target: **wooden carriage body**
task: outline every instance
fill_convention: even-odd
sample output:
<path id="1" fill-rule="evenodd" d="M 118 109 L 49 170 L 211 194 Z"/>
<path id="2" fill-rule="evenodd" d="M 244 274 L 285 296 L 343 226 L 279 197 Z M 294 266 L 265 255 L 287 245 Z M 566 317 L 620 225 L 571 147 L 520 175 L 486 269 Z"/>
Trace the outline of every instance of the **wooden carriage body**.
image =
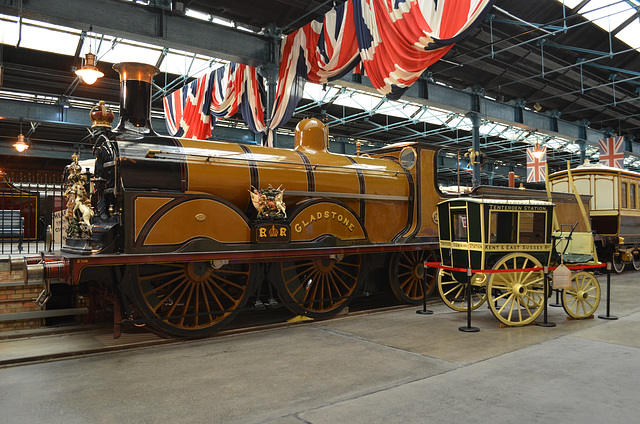
<path id="1" fill-rule="evenodd" d="M 537 200 L 518 200 L 474 198 L 460 198 L 443 201 L 438 206 L 439 230 L 442 265 L 458 268 L 491 269 L 502 256 L 514 252 L 526 252 L 545 265 L 549 264 L 552 242 L 551 236 L 554 204 L 550 202 Z"/>

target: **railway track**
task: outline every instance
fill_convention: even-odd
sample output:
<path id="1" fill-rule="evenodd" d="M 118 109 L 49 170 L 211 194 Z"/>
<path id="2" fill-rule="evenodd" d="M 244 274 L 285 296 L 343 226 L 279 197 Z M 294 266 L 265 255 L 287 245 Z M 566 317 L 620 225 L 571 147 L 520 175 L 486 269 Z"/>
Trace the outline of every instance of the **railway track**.
<path id="1" fill-rule="evenodd" d="M 227 328 L 211 336 L 196 338 L 167 337 L 151 331 L 144 326 L 124 325 L 122 335 L 114 340 L 112 327 L 107 325 L 93 326 L 66 326 L 25 333 L 0 336 L 2 347 L 0 351 L 0 368 L 4 368 L 32 364 L 131 350 L 184 343 L 189 341 L 227 337 L 247 333 L 264 331 L 309 323 L 314 321 L 294 318 L 289 311 L 281 307 L 268 310 L 260 310 L 252 309 L 240 314 Z M 347 311 L 326 320 L 330 320 L 372 314 L 401 309 L 420 308 L 414 305 L 399 304 L 387 294 L 365 297 L 353 303 Z M 438 303 L 440 299 L 433 299 L 429 302 Z"/>

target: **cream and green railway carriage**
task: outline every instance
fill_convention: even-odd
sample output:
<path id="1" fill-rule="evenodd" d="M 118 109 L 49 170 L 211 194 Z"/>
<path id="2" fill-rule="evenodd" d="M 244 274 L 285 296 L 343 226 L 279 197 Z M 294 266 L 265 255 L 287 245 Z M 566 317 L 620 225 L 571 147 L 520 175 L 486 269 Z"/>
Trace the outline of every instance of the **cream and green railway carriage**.
<path id="1" fill-rule="evenodd" d="M 611 261 L 616 272 L 622 272 L 626 264 L 631 264 L 636 270 L 640 270 L 640 203 L 638 198 L 640 186 L 640 173 L 615 168 L 586 164 L 569 171 L 565 170 L 549 175 L 549 186 L 552 191 L 568 193 L 574 192 L 569 179 L 572 177 L 577 193 L 584 195 L 591 195 L 590 208 L 591 225 L 595 235 L 595 241 L 599 256 L 604 260 Z"/>
<path id="2" fill-rule="evenodd" d="M 476 309 L 487 300 L 491 310 L 498 320 L 507 325 L 514 326 L 526 325 L 534 321 L 542 312 L 544 304 L 544 275 L 542 267 L 554 264 L 559 257 L 554 248 L 565 258 L 565 262 L 592 263 L 596 260 L 591 234 L 587 232 L 559 231 L 554 232 L 554 203 L 540 200 L 518 200 L 475 198 L 468 197 L 446 200 L 438 204 L 439 232 L 442 264 L 445 268 L 440 269 L 437 280 L 440 294 L 445 304 L 455 310 L 466 311 L 469 304 L 467 298 L 467 275 L 459 269 L 471 269 L 471 309 Z M 570 288 L 562 292 L 562 300 L 565 311 L 574 318 L 585 318 L 592 315 L 599 303 L 600 289 L 597 280 L 588 272 L 579 271 L 572 274 Z M 493 270 L 502 272 L 483 272 L 483 270 Z"/>

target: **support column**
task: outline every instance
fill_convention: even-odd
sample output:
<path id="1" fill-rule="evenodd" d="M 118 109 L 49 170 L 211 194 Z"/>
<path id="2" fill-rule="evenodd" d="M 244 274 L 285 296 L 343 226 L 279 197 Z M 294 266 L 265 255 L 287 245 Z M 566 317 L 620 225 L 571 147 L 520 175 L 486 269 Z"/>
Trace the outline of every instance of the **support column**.
<path id="1" fill-rule="evenodd" d="M 258 68 L 259 73 L 265 80 L 266 87 L 265 87 L 267 96 L 264 116 L 265 120 L 265 124 L 267 128 L 270 126 L 272 118 L 273 108 L 277 92 L 278 71 L 279 69 L 277 65 L 273 64 L 267 64 Z M 277 147 L 277 141 L 276 132 L 273 130 L 273 147 Z"/>
<path id="2" fill-rule="evenodd" d="M 465 115 L 472 121 L 472 147 L 474 152 L 476 152 L 476 156 L 479 160 L 480 146 L 480 133 L 479 129 L 480 125 L 480 117 L 478 113 L 470 112 Z M 475 188 L 481 184 L 481 165 L 478 159 L 472 164 L 473 168 L 472 187 Z"/>
<path id="3" fill-rule="evenodd" d="M 580 150 L 580 165 L 584 164 L 586 159 L 586 140 L 578 139 L 580 140 L 576 140 L 576 142 L 579 146 Z"/>
<path id="4" fill-rule="evenodd" d="M 277 86 L 279 69 L 280 55 L 280 44 L 282 36 L 282 32 L 280 28 L 276 27 L 275 24 L 269 24 L 266 28 L 266 34 L 269 38 L 269 63 L 258 68 L 258 73 L 265 79 L 267 98 L 265 109 L 265 126 L 270 127 L 277 91 Z M 277 147 L 277 140 L 276 133 L 274 130 L 272 135 L 273 147 Z"/>

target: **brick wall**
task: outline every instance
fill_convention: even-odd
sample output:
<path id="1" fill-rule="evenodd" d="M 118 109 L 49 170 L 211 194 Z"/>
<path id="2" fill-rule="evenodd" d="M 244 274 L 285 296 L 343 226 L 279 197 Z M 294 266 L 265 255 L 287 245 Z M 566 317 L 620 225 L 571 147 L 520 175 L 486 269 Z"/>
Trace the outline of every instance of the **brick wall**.
<path id="1" fill-rule="evenodd" d="M 16 281 L 17 286 L 5 287 L 0 287 L 0 314 L 37 311 L 41 309 L 34 303 L 42 288 L 38 286 L 33 286 L 25 287 L 22 282 L 21 276 L 4 272 L 0 272 L 0 281 L 5 282 Z M 40 318 L 36 319 L 13 321 L 0 321 L 0 332 L 5 331 L 19 330 L 41 328 L 44 324 L 44 320 Z"/>

